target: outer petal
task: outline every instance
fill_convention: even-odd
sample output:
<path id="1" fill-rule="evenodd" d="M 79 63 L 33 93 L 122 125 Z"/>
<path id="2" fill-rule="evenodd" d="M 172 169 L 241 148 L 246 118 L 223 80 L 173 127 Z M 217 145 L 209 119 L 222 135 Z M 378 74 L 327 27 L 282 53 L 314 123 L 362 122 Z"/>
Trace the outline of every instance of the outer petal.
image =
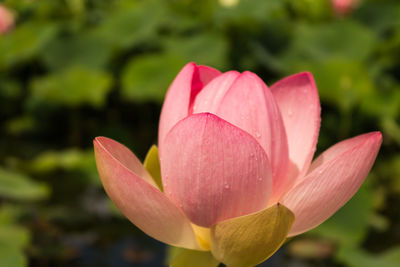
<path id="1" fill-rule="evenodd" d="M 165 98 L 161 113 L 159 127 L 159 146 L 162 146 L 162 142 L 165 136 L 174 125 L 180 120 L 188 116 L 191 104 L 200 90 L 215 77 L 221 73 L 217 70 L 206 66 L 198 66 L 194 63 L 188 63 L 180 72 L 170 86 Z"/>
<path id="2" fill-rule="evenodd" d="M 274 178 L 273 193 L 272 199 L 275 201 L 288 186 L 287 176 L 288 160 L 288 151 L 286 135 L 278 106 L 277 106 L 271 93 L 262 80 L 256 75 L 250 72 L 245 72 L 241 74 L 234 72 L 228 72 L 218 77 L 208 84 L 198 95 L 195 101 L 193 109 L 193 113 L 211 112 L 247 132 L 255 138 L 265 150 L 271 162 L 272 172 Z"/>
<path id="3" fill-rule="evenodd" d="M 264 261 L 272 255 L 283 244 L 292 225 L 295 219 L 293 213 L 288 209 L 279 203 L 264 210 L 257 213 L 235 218 L 221 222 L 211 228 L 211 251 L 214 257 L 228 266 L 237 267 L 243 267 L 254 266 Z"/>
<path id="4" fill-rule="evenodd" d="M 289 180 L 294 182 L 297 176 L 300 180 L 304 176 L 311 162 L 315 151 L 319 133 L 320 123 L 320 115 L 321 109 L 316 85 L 311 73 L 305 72 L 290 76 L 277 82 L 271 86 L 271 90 L 280 109 L 285 127 L 289 148 L 289 156 L 291 163 L 289 174 Z"/>
<path id="5" fill-rule="evenodd" d="M 156 239 L 171 245 L 194 249 L 201 249 L 190 223 L 190 222 L 179 208 L 174 205 L 155 185 L 150 184 L 151 178 L 135 156 L 127 148 L 113 140 L 103 137 L 98 137 L 94 140 L 95 154 L 97 167 L 104 187 L 107 193 L 116 205 L 128 219 L 144 232 Z"/>
<path id="6" fill-rule="evenodd" d="M 380 132 L 373 132 L 349 139 L 335 145 L 319 156 L 311 166 L 312 171 L 306 176 L 302 182 L 294 187 L 283 199 L 283 203 L 295 213 L 296 219 L 290 233 L 291 236 L 299 234 L 309 230 L 317 226 L 330 217 L 352 197 L 357 191 L 370 170 L 376 158 L 382 139 Z"/>
<path id="7" fill-rule="evenodd" d="M 161 166 L 164 190 L 169 197 L 182 208 L 192 222 L 200 226 L 208 227 L 220 221 L 258 211 L 266 207 L 271 193 L 271 176 L 269 163 L 266 153 L 254 138 L 247 133 L 214 115 L 207 113 L 193 115 L 179 122 L 170 132 L 165 139 L 164 151 L 161 158 Z"/>

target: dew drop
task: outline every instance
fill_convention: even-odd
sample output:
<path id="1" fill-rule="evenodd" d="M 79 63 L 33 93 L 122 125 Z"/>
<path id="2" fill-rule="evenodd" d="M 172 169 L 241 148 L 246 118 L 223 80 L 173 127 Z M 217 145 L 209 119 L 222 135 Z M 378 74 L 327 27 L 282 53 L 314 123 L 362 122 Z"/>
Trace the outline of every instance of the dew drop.
<path id="1" fill-rule="evenodd" d="M 261 138 L 261 134 L 258 132 L 255 133 L 256 138 Z"/>
<path id="2" fill-rule="evenodd" d="M 288 115 L 289 117 L 293 116 L 293 112 L 290 108 L 288 111 Z"/>
<path id="3" fill-rule="evenodd" d="M 230 185 L 226 183 L 225 183 L 224 187 L 225 189 L 229 189 L 230 187 Z"/>

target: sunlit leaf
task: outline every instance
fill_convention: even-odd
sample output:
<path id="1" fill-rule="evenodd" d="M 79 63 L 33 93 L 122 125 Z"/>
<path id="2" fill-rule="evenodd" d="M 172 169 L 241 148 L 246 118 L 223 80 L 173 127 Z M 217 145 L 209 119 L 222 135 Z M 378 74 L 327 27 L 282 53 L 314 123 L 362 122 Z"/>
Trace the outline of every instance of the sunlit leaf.
<path id="1" fill-rule="evenodd" d="M 0 210 L 0 266 L 15 267 L 20 267 L 27 266 L 27 260 L 24 254 L 23 250 L 28 244 L 30 240 L 30 234 L 28 230 L 20 226 L 16 225 L 17 215 L 15 207 L 5 205 Z"/>
<path id="2" fill-rule="evenodd" d="M 0 244 L 0 266 L 15 267 L 23 267 L 28 266 L 28 264 L 27 259 L 26 259 L 22 250 L 16 249 L 12 247 L 5 246 L 2 244 Z"/>
<path id="3" fill-rule="evenodd" d="M 31 170 L 35 172 L 44 173 L 54 171 L 61 169 L 63 170 L 72 171 L 77 170 L 86 173 L 93 183 L 100 184 L 100 180 L 98 176 L 94 158 L 94 154 L 92 150 L 86 151 L 70 148 L 71 149 L 60 151 L 50 151 L 44 152 L 40 154 L 32 160 L 29 164 Z"/>
<path id="4" fill-rule="evenodd" d="M 339 250 L 337 257 L 339 261 L 345 263 L 349 267 L 357 267 L 361 266 L 366 267 L 374 267 L 378 266 L 391 267 L 398 267 L 400 260 L 400 247 L 395 247 L 390 249 L 385 252 L 378 254 L 367 253 L 367 252 L 361 249 L 352 249 L 344 248 Z"/>
<path id="5" fill-rule="evenodd" d="M 83 67 L 72 67 L 61 72 L 57 72 L 34 80 L 31 85 L 31 89 L 32 101 L 36 101 L 39 103 L 45 102 L 53 104 L 57 103 L 63 105 L 72 106 L 76 106 L 84 104 L 89 104 L 98 107 L 102 106 L 106 99 L 107 94 L 111 88 L 112 82 L 112 78 L 107 72 L 91 70 Z"/>
<path id="6" fill-rule="evenodd" d="M 49 188 L 45 184 L 36 182 L 24 175 L 16 172 L 0 168 L 0 196 L 11 199 L 20 200 L 37 200 L 45 198 L 49 195 Z"/>

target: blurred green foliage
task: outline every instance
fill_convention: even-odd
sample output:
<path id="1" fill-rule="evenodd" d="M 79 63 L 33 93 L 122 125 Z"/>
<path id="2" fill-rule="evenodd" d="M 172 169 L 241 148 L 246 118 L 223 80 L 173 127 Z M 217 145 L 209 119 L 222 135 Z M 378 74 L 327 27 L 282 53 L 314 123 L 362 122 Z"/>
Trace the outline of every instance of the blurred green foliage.
<path id="1" fill-rule="evenodd" d="M 100 0 L 6 0 L 1 3 L 14 10 L 17 20 L 14 29 L 0 37 L 0 266 L 125 266 L 130 263 L 136 266 L 159 266 L 163 260 L 158 246 L 119 215 L 110 204 L 99 183 L 91 146 L 93 137 L 103 135 L 122 141 L 143 159 L 148 148 L 156 142 L 158 117 L 163 98 L 169 84 L 183 65 L 189 61 L 210 65 L 225 71 L 230 69 L 249 70 L 258 73 L 268 84 L 295 72 L 311 70 L 316 80 L 322 103 L 322 123 L 318 152 L 342 139 L 373 130 L 381 130 L 385 139 L 380 154 L 366 185 L 347 205 L 329 220 L 308 234 L 290 241 L 283 250 L 285 263 L 295 262 L 308 266 L 400 266 L 400 106 L 400 2 L 396 0 L 364 0 L 350 15 L 342 16 L 334 14 L 329 0 L 240 0 L 232 6 L 223 5 L 228 1 L 206 0 Z M 134 238 L 133 244 L 116 249 L 126 236 Z"/>

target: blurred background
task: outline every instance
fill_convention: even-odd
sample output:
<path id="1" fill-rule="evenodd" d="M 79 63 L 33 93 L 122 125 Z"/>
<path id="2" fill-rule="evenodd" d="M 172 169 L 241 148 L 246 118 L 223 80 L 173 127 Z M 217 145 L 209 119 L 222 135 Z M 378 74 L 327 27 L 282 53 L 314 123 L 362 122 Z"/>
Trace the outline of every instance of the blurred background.
<path id="1" fill-rule="evenodd" d="M 10 267 L 31 266 L 162 266 L 170 253 L 168 248 L 143 234 L 115 209 L 103 191 L 96 171 L 92 148 L 93 137 L 101 135 L 110 137 L 127 145 L 143 160 L 148 148 L 157 141 L 157 127 L 161 105 L 168 86 L 181 67 L 189 61 L 209 65 L 224 71 L 232 69 L 254 71 L 269 85 L 287 75 L 302 71 L 311 71 L 316 79 L 322 104 L 322 120 L 318 153 L 340 140 L 369 131 L 380 130 L 384 137 L 383 146 L 371 173 L 357 195 L 332 218 L 313 231 L 291 240 L 263 266 L 307 267 L 311 266 L 400 267 L 400 0 L 233 0 L 6 0 L 0 2 L 0 108 L 0 266 Z"/>

